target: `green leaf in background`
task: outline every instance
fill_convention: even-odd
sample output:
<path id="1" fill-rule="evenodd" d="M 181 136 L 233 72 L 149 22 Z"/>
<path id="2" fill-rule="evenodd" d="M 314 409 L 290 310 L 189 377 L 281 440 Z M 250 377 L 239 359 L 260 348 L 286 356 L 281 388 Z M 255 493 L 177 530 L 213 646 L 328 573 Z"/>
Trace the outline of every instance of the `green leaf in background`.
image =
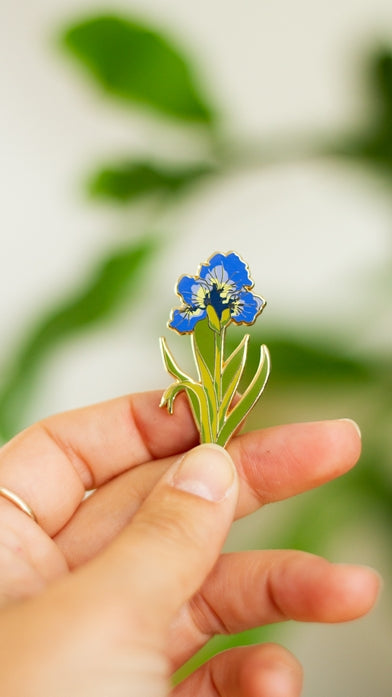
<path id="1" fill-rule="evenodd" d="M 206 165 L 172 166 L 146 161 L 125 161 L 102 169 L 92 176 L 88 184 L 89 193 L 94 198 L 111 201 L 118 203 L 132 203 L 143 196 L 152 194 L 175 195 L 212 172 L 211 166 Z"/>
<path id="2" fill-rule="evenodd" d="M 193 122 L 208 124 L 213 122 L 213 113 L 205 98 L 201 93 L 192 69 L 187 58 L 169 39 L 145 24 L 118 16 L 104 15 L 90 18 L 70 26 L 62 36 L 62 42 L 69 52 L 80 61 L 95 79 L 109 94 L 126 102 L 134 102 L 166 115 Z"/>
<path id="3" fill-rule="evenodd" d="M 21 427 L 21 421 L 26 403 L 34 386 L 37 374 L 48 354 L 55 346 L 81 331 L 107 319 L 129 298 L 138 296 L 138 282 L 157 247 L 157 242 L 152 237 L 115 251 L 102 261 L 79 290 L 53 308 L 39 321 L 26 337 L 14 359 L 10 362 L 11 366 L 0 388 L 0 435 L 6 441 Z"/>
<path id="4" fill-rule="evenodd" d="M 273 363 L 273 378 L 274 384 L 286 384 L 290 382 L 300 382 L 304 384 L 321 384 L 333 382 L 363 382 L 375 380 L 377 367 L 374 362 L 356 358 L 345 353 L 338 347 L 332 347 L 330 340 L 324 342 L 322 338 L 316 336 L 305 336 L 301 339 L 293 336 L 276 335 L 267 337 L 268 346 L 270 351 Z M 259 362 L 259 345 L 266 340 L 265 334 L 254 332 L 249 346 L 247 362 L 244 374 L 245 381 L 250 379 Z M 228 341 L 228 346 L 233 350 L 236 346 Z"/>
<path id="5" fill-rule="evenodd" d="M 392 53 L 390 48 L 385 48 L 376 52 L 372 57 L 370 63 L 370 82 L 377 102 L 376 106 L 378 113 L 379 120 L 389 124 L 391 128 L 392 110 Z"/>
<path id="6" fill-rule="evenodd" d="M 368 59 L 368 101 L 371 109 L 368 127 L 357 134 L 350 134 L 338 145 L 335 154 L 357 158 L 362 162 L 378 169 L 381 174 L 392 177 L 392 53 L 389 48 L 374 51 Z"/>
<path id="7" fill-rule="evenodd" d="M 280 639 L 280 625 L 266 625 L 235 634 L 219 635 L 213 636 L 205 645 L 184 664 L 178 669 L 172 677 L 172 682 L 173 686 L 178 685 L 197 669 L 216 655 L 221 652 L 240 646 L 246 646 L 276 641 L 277 635 Z"/>

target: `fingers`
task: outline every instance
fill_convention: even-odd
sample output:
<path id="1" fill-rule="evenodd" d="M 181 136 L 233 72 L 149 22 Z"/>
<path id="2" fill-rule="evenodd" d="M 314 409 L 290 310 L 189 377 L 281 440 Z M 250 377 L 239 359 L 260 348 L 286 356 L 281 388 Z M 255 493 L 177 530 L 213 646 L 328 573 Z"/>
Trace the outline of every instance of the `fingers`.
<path id="1" fill-rule="evenodd" d="M 201 601 L 196 597 L 189 603 L 196 626 L 216 634 L 223 626 L 227 633 L 236 633 L 249 628 L 286 620 L 333 623 L 351 620 L 367 612 L 375 602 L 378 593 L 380 582 L 378 575 L 367 567 L 332 563 L 319 556 L 299 551 L 282 550 L 242 552 L 222 555 L 200 591 Z M 207 616 L 204 612 L 212 607 L 214 612 Z M 212 622 L 219 622 L 218 626 L 212 626 Z"/>
<path id="2" fill-rule="evenodd" d="M 93 558 L 111 542 L 132 519 L 142 503 L 159 480 L 174 462 L 176 458 L 168 458 L 163 460 L 147 463 L 141 467 L 130 470 L 122 474 L 103 485 L 81 503 L 69 523 L 61 529 L 59 533 L 54 536 L 54 540 L 66 559 L 70 568 L 74 569 Z"/>
<path id="3" fill-rule="evenodd" d="M 5 501 L 4 510 L 1 511 L 0 540 L 0 606 L 11 600 L 30 596 L 42 591 L 46 584 L 64 574 L 68 569 L 65 559 L 55 542 L 36 524 L 27 516 L 9 502 Z"/>
<path id="4" fill-rule="evenodd" d="M 187 697 L 191 695 L 201 695 L 205 697 L 278 697 L 300 697 L 302 686 L 302 668 L 294 656 L 282 647 L 272 644 L 266 644 L 261 646 L 250 646 L 232 649 L 217 655 L 174 689 L 172 697 Z"/>
<path id="5" fill-rule="evenodd" d="M 197 433 L 184 397 L 179 397 L 175 415 L 171 416 L 165 410 L 159 409 L 160 391 L 118 398 L 107 402 L 53 416 L 27 429 L 9 442 L 0 450 L 0 485 L 16 493 L 30 505 L 40 524 L 49 535 L 54 535 L 65 525 L 81 502 L 86 490 L 100 485 L 117 474 L 151 459 L 179 453 L 197 444 Z"/>
<path id="6" fill-rule="evenodd" d="M 346 419 L 296 424 L 268 428 L 261 431 L 247 433 L 233 440 L 229 447 L 229 451 L 235 462 L 240 476 L 244 481 L 238 506 L 238 516 L 245 515 L 267 503 L 287 498 L 318 486 L 345 473 L 355 465 L 361 452 L 361 440 L 358 427 L 353 421 Z"/>
<path id="7" fill-rule="evenodd" d="M 196 592 L 215 563 L 232 521 L 238 493 L 237 475 L 232 460 L 222 448 L 212 445 L 202 445 L 189 452 L 167 472 L 152 491 L 130 523 L 107 549 L 74 575 L 83 591 L 85 602 L 96 607 L 109 604 L 124 617 L 127 627 L 133 625 L 134 631 L 145 630 L 146 617 L 151 624 L 151 634 L 164 635 L 177 610 Z"/>
<path id="8" fill-rule="evenodd" d="M 307 490 L 344 473 L 354 465 L 359 456 L 361 443 L 356 429 L 350 421 L 339 420 L 279 426 L 240 435 L 231 442 L 228 449 L 234 460 L 240 476 L 240 489 L 236 517 L 244 516 L 264 504 Z M 105 546 L 127 524 L 156 482 L 173 463 L 173 458 L 167 458 L 126 472 L 104 485 L 81 505 L 71 522 L 61 530 L 56 540 L 65 555 L 70 566 L 75 567 L 91 558 Z"/>
<path id="9" fill-rule="evenodd" d="M 1 618 L 0 651 L 15 668 L 0 679 L 4 694 L 24 694 L 23 683 L 28 685 L 31 694 L 63 695 L 80 694 L 136 694 L 166 694 L 168 671 L 168 662 L 166 656 L 168 627 L 178 609 L 200 586 L 216 560 L 232 520 L 238 492 L 237 474 L 231 459 L 221 447 L 209 445 L 191 451 L 170 469 L 152 491 L 134 518 L 107 550 L 77 571 L 50 585 L 47 592 L 7 609 Z M 22 645 L 21 667 L 14 663 Z"/>
<path id="10" fill-rule="evenodd" d="M 86 489 L 98 486 L 127 470 L 158 457 L 169 457 L 195 445 L 196 433 L 185 399 L 179 399 L 175 415 L 171 416 L 158 407 L 159 392 L 120 398 L 101 404 L 52 417 L 28 429 L 7 444 L 0 452 L 0 485 L 16 493 L 30 505 L 43 529 L 52 537 L 64 527 L 80 504 Z M 344 472 L 355 464 L 360 450 L 360 439 L 352 423 L 345 421 L 333 421 L 272 428 L 235 438 L 229 447 L 243 480 L 238 515 L 243 515 L 263 503 L 287 497 L 318 485 Z M 0 507 L 10 504 L 0 499 Z"/>
<path id="11" fill-rule="evenodd" d="M 245 552 L 222 555 L 200 590 L 190 601 L 177 620 L 173 629 L 170 644 L 173 660 L 177 666 L 182 664 L 215 634 L 233 634 L 255 627 L 286 620 L 333 623 L 352 620 L 368 612 L 376 601 L 380 584 L 379 575 L 367 567 L 333 564 L 320 557 L 303 552 L 274 550 Z"/>
<path id="12" fill-rule="evenodd" d="M 25 558 L 12 550 L 4 546 L 0 546 L 0 567 L 1 571 L 0 580 L 0 607 L 14 600 L 23 598 L 37 594 L 42 591 L 44 587 L 44 583 L 40 575 Z"/>

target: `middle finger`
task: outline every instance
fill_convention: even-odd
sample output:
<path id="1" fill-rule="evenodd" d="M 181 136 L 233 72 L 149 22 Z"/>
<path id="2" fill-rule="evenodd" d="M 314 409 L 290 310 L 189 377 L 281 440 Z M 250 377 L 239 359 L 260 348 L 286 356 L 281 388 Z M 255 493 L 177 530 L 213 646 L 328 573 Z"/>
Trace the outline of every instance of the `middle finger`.
<path id="1" fill-rule="evenodd" d="M 365 614 L 374 604 L 379 588 L 379 579 L 377 574 L 367 567 L 333 564 L 320 557 L 303 552 L 290 550 L 274 550 L 232 553 L 222 555 L 200 590 L 182 609 L 171 629 L 171 634 L 168 643 L 171 659 L 175 669 L 184 663 L 215 634 L 232 634 L 268 624 L 289 620 L 332 623 L 347 621 Z"/>

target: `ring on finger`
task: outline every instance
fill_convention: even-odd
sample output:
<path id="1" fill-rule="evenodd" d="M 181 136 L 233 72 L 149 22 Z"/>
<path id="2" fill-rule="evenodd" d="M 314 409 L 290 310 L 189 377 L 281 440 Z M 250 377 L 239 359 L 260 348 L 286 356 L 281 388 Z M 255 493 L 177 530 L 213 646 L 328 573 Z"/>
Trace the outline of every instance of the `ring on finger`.
<path id="1" fill-rule="evenodd" d="M 23 499 L 13 492 L 7 488 L 0 486 L 0 496 L 8 500 L 18 507 L 21 510 L 29 516 L 32 520 L 37 521 L 36 517 L 32 509 Z"/>

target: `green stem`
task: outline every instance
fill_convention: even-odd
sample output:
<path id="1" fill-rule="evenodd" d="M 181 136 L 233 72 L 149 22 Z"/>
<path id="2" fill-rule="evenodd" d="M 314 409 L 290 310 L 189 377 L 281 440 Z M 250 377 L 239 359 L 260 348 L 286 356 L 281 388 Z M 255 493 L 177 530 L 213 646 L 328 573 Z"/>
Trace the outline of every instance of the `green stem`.
<path id="1" fill-rule="evenodd" d="M 215 332 L 215 354 L 214 375 L 214 379 L 216 398 L 217 411 L 216 440 L 220 431 L 221 425 L 219 417 L 219 414 L 222 402 L 222 380 L 223 360 L 224 348 L 225 328 L 223 327 L 220 332 Z"/>

